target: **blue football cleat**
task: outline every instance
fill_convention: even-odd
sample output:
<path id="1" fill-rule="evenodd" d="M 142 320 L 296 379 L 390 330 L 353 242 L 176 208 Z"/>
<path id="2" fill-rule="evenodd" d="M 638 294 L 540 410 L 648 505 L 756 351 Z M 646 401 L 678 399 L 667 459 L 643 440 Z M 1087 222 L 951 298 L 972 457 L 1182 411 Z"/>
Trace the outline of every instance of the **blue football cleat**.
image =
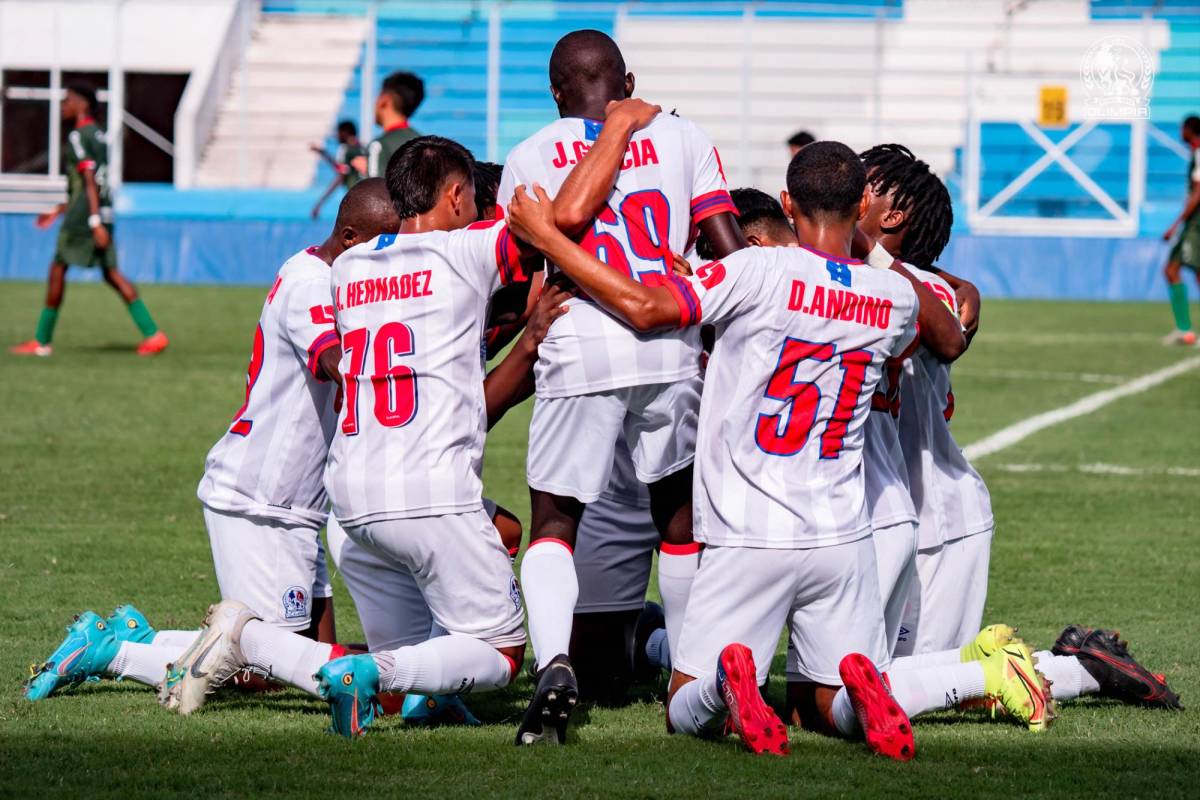
<path id="1" fill-rule="evenodd" d="M 116 638 L 120 642 L 149 643 L 153 641 L 156 631 L 150 624 L 143 614 L 131 604 L 124 604 L 117 607 L 106 621 Z"/>
<path id="2" fill-rule="evenodd" d="M 120 644 L 105 621 L 92 611 L 86 611 L 76 617 L 74 621 L 67 629 L 67 636 L 41 667 L 31 667 L 31 677 L 24 683 L 24 696 L 31 701 L 45 699 L 65 685 L 72 687 L 86 680 L 98 680 L 117 653 Z"/>
<path id="3" fill-rule="evenodd" d="M 328 731 L 350 738 L 363 736 L 381 710 L 377 697 L 379 690 L 379 672 L 373 657 L 367 653 L 334 659 L 322 666 L 314 676 L 320 696 L 330 704 L 332 723 Z"/>
<path id="4" fill-rule="evenodd" d="M 425 695 L 409 693 L 405 698 L 401 714 L 406 724 L 422 726 L 455 725 L 478 726 L 482 724 L 467 707 L 459 695 Z"/>

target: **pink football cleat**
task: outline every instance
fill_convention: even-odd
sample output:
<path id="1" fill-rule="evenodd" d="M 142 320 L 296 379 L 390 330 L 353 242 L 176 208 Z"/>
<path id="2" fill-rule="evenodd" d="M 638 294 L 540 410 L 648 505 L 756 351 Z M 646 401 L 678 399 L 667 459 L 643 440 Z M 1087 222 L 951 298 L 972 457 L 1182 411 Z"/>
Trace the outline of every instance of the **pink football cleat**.
<path id="1" fill-rule="evenodd" d="M 160 353 L 167 348 L 169 341 L 165 334 L 159 331 L 142 341 L 137 350 L 138 356 L 152 356 Z"/>
<path id="2" fill-rule="evenodd" d="M 52 346 L 48 344 L 42 344 L 36 340 L 30 340 L 8 348 L 10 353 L 16 355 L 22 355 L 44 357 L 52 355 Z"/>

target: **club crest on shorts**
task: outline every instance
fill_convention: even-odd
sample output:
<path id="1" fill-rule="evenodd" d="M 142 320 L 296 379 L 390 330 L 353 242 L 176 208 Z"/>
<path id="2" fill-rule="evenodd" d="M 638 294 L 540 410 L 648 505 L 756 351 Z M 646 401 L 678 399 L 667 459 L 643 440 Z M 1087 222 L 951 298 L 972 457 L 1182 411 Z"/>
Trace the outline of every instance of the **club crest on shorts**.
<path id="1" fill-rule="evenodd" d="M 308 595 L 306 590 L 298 586 L 292 586 L 287 589 L 282 598 L 282 603 L 285 619 L 302 619 L 308 615 Z"/>
<path id="2" fill-rule="evenodd" d="M 514 605 L 515 608 L 519 613 L 522 609 L 522 602 L 518 580 L 515 575 L 510 578 L 509 596 Z"/>

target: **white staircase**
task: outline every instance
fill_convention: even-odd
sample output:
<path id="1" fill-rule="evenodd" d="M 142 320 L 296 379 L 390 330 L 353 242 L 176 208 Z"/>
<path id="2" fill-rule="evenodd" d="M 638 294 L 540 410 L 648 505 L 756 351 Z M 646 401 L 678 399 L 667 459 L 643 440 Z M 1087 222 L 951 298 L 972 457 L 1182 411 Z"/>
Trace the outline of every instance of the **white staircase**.
<path id="1" fill-rule="evenodd" d="M 62 176 L 7 174 L 0 176 L 0 213 L 41 213 L 49 210 L 55 205 L 66 200 L 66 179 Z"/>
<path id="2" fill-rule="evenodd" d="M 221 106 L 213 133 L 203 151 L 195 184 L 204 187 L 259 187 L 301 190 L 312 185 L 318 158 L 309 151 L 309 143 L 322 141 L 332 130 L 348 84 L 358 61 L 366 30 L 364 20 L 354 17 L 283 14 L 261 16 L 252 31 L 250 44 Z"/>
<path id="3" fill-rule="evenodd" d="M 837 139 L 858 150 L 882 142 L 905 143 L 943 175 L 954 168 L 955 150 L 965 142 L 971 93 L 979 99 L 980 115 L 1037 119 L 1039 85 L 1059 84 L 1068 86 L 1072 120 L 1082 116 L 1081 58 L 1090 44 L 1104 36 L 1121 35 L 1142 42 L 1155 60 L 1170 38 L 1165 22 L 1091 21 L 1085 0 L 905 0 L 903 20 L 878 20 L 760 17 L 748 26 L 741 19 L 631 16 L 619 19 L 617 35 L 629 68 L 636 73 L 638 94 L 692 119 L 705 128 L 721 150 L 728 178 L 736 185 L 753 185 L 774 193 L 781 188 L 789 155 L 783 141 L 797 129 L 807 129 L 821 139 Z"/>

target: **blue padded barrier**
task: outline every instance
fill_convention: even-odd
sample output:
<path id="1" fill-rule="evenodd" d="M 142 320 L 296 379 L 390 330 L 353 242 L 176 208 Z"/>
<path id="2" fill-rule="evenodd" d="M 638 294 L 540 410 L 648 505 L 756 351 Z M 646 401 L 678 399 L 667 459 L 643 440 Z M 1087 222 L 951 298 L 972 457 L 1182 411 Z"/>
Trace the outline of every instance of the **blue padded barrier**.
<path id="1" fill-rule="evenodd" d="M 1166 260 L 1167 245 L 1158 238 L 1144 237 L 1125 239 L 1101 238 L 1005 237 L 975 235 L 955 235 L 943 255 L 941 264 L 949 271 L 974 282 L 985 297 L 1111 301 L 1149 301 L 1166 299 L 1166 291 L 1161 269 Z"/>
<path id="2" fill-rule="evenodd" d="M 217 284 L 269 284 L 284 260 L 304 247 L 322 242 L 329 233 L 329 223 L 304 220 L 131 218 L 117 221 L 116 235 L 119 267 L 136 283 Z M 34 215 L 0 214 L 0 278 L 44 280 L 54 248 L 55 231 L 40 231 L 34 228 Z M 72 269 L 70 280 L 94 280 L 99 278 L 99 269 Z"/>
<path id="3" fill-rule="evenodd" d="M 1160 270 L 1166 256 L 1166 245 L 1158 238 L 1108 239 L 1084 238 L 998 237 L 955 234 L 942 260 L 946 268 L 977 283 L 985 297 L 1128 301 L 1166 298 Z M 135 281 L 192 284 L 268 284 L 281 262 L 302 248 L 323 241 L 330 228 L 328 220 L 232 218 L 172 218 L 132 216 L 118 220 L 119 264 Z M 43 280 L 53 251 L 55 232 L 35 230 L 32 215 L 0 215 L 0 279 Z M 96 278 L 97 270 L 72 270 L 72 280 Z"/>

